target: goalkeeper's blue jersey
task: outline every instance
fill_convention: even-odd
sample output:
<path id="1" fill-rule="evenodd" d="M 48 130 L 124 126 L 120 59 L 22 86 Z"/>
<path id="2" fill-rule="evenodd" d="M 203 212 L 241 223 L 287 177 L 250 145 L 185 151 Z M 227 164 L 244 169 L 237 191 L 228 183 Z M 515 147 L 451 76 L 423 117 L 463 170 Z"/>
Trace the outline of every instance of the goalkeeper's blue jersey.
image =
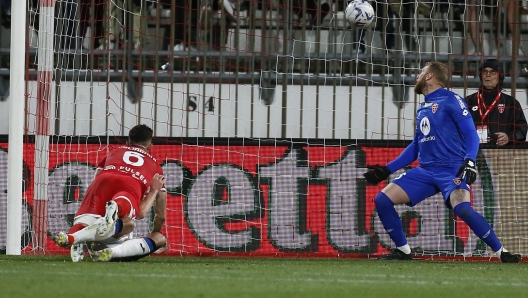
<path id="1" fill-rule="evenodd" d="M 415 137 L 413 141 L 418 148 L 418 160 L 421 165 L 425 167 L 429 166 L 446 167 L 458 167 L 463 163 L 466 156 L 466 140 L 460 129 L 462 122 L 467 123 L 466 118 L 471 117 L 464 99 L 457 94 L 445 89 L 441 88 L 425 96 L 425 102 L 421 103 L 416 115 L 416 122 L 417 124 Z M 474 124 L 472 129 L 476 131 Z M 475 161 L 475 155 L 471 157 Z"/>

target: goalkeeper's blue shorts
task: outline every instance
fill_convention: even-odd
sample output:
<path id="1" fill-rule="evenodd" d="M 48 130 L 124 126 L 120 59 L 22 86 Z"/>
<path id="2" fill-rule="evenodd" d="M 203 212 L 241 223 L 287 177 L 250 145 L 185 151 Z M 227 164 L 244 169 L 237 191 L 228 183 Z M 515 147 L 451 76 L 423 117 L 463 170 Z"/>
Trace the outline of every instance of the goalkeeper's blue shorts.
<path id="1" fill-rule="evenodd" d="M 399 186 L 406 192 L 410 199 L 410 203 L 409 206 L 414 206 L 429 197 L 441 192 L 443 196 L 445 205 L 450 208 L 449 196 L 454 189 L 465 189 L 470 191 L 469 187 L 465 182 L 456 177 L 459 168 L 454 168 L 430 167 L 424 168 L 420 166 L 409 170 L 392 181 Z"/>

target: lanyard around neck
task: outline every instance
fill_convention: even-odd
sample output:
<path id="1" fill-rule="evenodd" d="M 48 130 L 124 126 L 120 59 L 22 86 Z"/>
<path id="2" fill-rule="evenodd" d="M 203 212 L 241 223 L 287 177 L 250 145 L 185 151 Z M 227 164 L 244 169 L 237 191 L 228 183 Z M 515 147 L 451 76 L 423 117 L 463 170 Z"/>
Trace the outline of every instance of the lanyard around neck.
<path id="1" fill-rule="evenodd" d="M 477 94 L 478 108 L 481 119 L 481 122 L 484 123 L 484 121 L 487 116 L 497 103 L 499 101 L 502 91 L 499 91 L 497 95 L 490 106 L 486 108 L 486 106 L 481 92 L 479 91 Z M 483 109 L 484 110 L 486 111 L 484 113 Z"/>

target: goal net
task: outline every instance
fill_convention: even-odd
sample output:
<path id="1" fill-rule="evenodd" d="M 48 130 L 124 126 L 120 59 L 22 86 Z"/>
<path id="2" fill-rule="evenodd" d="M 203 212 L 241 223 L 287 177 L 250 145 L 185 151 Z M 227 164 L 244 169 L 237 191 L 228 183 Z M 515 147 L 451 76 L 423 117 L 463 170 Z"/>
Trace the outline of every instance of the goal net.
<path id="1" fill-rule="evenodd" d="M 23 150 L 24 161 L 21 253 L 66 254 L 52 239 L 60 231 L 68 230 L 94 175 L 96 165 L 110 150 L 126 142 L 129 129 L 138 124 L 147 124 L 156 132 L 152 153 L 165 171 L 168 194 L 166 225 L 162 229 L 168 240 L 166 255 L 198 255 L 368 257 L 386 253 L 394 245 L 381 225 L 373 201 L 376 194 L 389 182 L 408 169 L 402 169 L 377 186 L 368 186 L 362 176 L 368 165 L 385 164 L 400 154 L 414 136 L 416 111 L 423 98 L 413 93 L 415 79 L 427 61 L 444 61 L 452 72 L 450 89 L 464 97 L 476 92 L 481 84 L 478 71 L 483 59 L 498 58 L 505 72 L 504 91 L 519 100 L 523 114 L 528 106 L 524 73 L 528 62 L 524 53 L 526 31 L 524 7 L 516 1 L 513 8 L 497 6 L 496 1 L 481 1 L 475 6 L 466 6 L 464 2 L 370 0 L 376 12 L 375 21 L 364 31 L 353 29 L 343 15 L 348 1 L 312 0 L 78 0 L 29 0 L 26 28 L 0 28 L 1 35 L 26 31 L 26 91 L 24 148 L 7 147 L 9 99 L 2 80 L 8 80 L 8 65 L 0 59 L 0 114 L 4 120 L 0 127 L 0 195 L 0 249 L 5 249 L 7 231 L 7 150 Z M 501 148 L 483 143 L 478 156 L 478 179 L 473 185 L 472 206 L 488 220 L 507 249 L 528 256 L 527 177 L 528 147 L 519 141 Z M 492 251 L 445 205 L 439 193 L 414 207 L 397 207 L 410 245 L 423 257 L 492 257 Z M 137 220 L 134 236 L 145 236 L 151 228 L 151 219 Z M 9 45 L 0 37 L 3 58 L 9 56 Z M 0 24 L 10 16 L 4 10 Z"/>

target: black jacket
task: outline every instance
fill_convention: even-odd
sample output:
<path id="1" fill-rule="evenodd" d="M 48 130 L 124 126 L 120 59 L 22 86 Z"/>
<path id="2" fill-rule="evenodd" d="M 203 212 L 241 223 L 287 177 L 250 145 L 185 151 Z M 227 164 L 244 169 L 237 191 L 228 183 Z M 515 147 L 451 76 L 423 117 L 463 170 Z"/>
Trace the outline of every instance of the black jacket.
<path id="1" fill-rule="evenodd" d="M 502 93 L 499 100 L 489 113 L 482 124 L 478 106 L 477 92 L 466 97 L 466 101 L 470 110 L 475 126 L 484 125 L 488 126 L 490 142 L 495 143 L 496 139 L 495 132 L 503 132 L 507 134 L 510 142 L 514 141 L 516 143 L 521 142 L 525 142 L 528 129 L 527 122 L 524 113 L 520 104 L 516 99 L 507 94 Z M 490 106 L 494 100 L 497 94 L 497 90 L 489 92 L 482 92 L 486 107 Z"/>

